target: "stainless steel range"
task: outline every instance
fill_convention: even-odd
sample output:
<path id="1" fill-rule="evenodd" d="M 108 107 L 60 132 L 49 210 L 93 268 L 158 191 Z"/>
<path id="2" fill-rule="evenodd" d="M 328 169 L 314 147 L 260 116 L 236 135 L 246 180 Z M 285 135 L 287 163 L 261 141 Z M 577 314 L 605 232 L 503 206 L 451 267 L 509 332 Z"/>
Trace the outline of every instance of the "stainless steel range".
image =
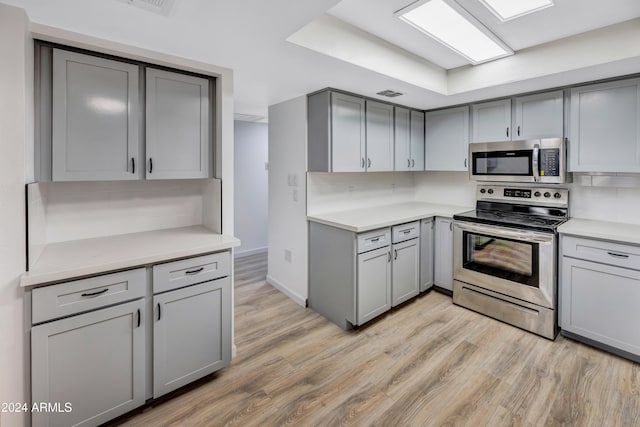
<path id="1" fill-rule="evenodd" d="M 527 330 L 553 340 L 558 332 L 557 319 L 557 227 L 568 219 L 568 189 L 542 188 L 493 185 L 482 185 L 477 187 L 477 199 L 476 210 L 454 215 L 454 278 L 453 299 L 454 303 Z"/>

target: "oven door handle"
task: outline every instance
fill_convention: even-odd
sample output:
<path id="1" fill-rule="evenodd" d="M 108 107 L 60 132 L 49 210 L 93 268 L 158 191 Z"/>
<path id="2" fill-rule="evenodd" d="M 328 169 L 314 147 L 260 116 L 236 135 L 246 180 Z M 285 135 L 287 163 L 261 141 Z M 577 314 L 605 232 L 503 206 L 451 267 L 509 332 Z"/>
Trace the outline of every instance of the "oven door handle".
<path id="1" fill-rule="evenodd" d="M 534 144 L 532 155 L 532 159 L 531 163 L 534 182 L 538 182 L 540 177 L 539 172 L 539 144 Z"/>
<path id="2" fill-rule="evenodd" d="M 462 230 L 480 233 L 497 237 L 502 237 L 529 242 L 538 243 L 547 243 L 553 241 L 553 235 L 547 235 L 525 231 L 508 231 L 494 227 L 475 226 L 465 223 L 455 222 L 455 226 Z"/>

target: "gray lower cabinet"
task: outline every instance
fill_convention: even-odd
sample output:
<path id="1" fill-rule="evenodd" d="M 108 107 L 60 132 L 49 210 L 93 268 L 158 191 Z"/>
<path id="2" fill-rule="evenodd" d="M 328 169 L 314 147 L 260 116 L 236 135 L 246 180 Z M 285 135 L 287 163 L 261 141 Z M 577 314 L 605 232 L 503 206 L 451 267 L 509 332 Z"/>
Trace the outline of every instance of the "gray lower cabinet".
<path id="1" fill-rule="evenodd" d="M 453 292 L 453 224 L 452 219 L 448 218 L 437 217 L 435 221 L 434 256 L 434 284 L 439 287 Z"/>
<path id="2" fill-rule="evenodd" d="M 391 308 L 391 258 L 388 246 L 378 249 L 357 255 L 357 283 L 356 287 L 357 303 L 357 324 L 361 325 L 387 311 Z"/>
<path id="3" fill-rule="evenodd" d="M 633 173 L 640 172 L 640 101 L 640 78 L 572 88 L 570 98 L 569 164 L 567 169 L 571 172 L 626 172 Z"/>
<path id="4" fill-rule="evenodd" d="M 93 426 L 98 425 L 127 412 L 143 404 L 145 400 L 145 348 L 144 299 L 134 301 L 34 326 L 31 330 L 32 376 L 32 401 L 35 405 L 41 402 L 59 404 L 63 411 L 49 412 L 32 412 L 32 426 Z"/>
<path id="5" fill-rule="evenodd" d="M 419 294 L 420 270 L 420 240 L 416 238 L 402 242 L 393 244 L 392 249 L 392 278 L 391 283 L 392 295 L 391 299 L 393 307 Z"/>
<path id="6" fill-rule="evenodd" d="M 44 402 L 56 404 L 64 410 L 53 412 L 32 412 L 33 426 L 97 426 L 144 404 L 147 398 L 160 396 L 228 365 L 231 358 L 231 263 L 229 250 L 158 264 L 41 287 L 29 291 L 32 311 L 31 344 L 31 387 L 33 404 Z"/>
<path id="7" fill-rule="evenodd" d="M 204 78 L 151 68 L 146 68 L 146 179 L 206 178 L 210 176 L 210 154 L 211 150 L 210 133 L 210 114 L 209 81 Z"/>
<path id="8" fill-rule="evenodd" d="M 420 283 L 419 288 L 420 292 L 424 292 L 432 287 L 434 282 L 434 248 L 435 222 L 433 218 L 423 219 L 421 222 L 420 253 Z"/>
<path id="9" fill-rule="evenodd" d="M 640 360 L 640 311 L 637 306 L 640 301 L 640 247 L 615 242 L 594 240 L 562 235 L 562 258 L 559 291 L 559 321 L 563 335 L 580 340 L 639 362 Z"/>
<path id="10" fill-rule="evenodd" d="M 127 180 L 138 179 L 142 176 L 140 164 L 139 106 L 138 66 L 131 64 L 59 49 L 52 49 L 52 88 L 51 103 L 52 175 L 53 181 L 102 180 Z"/>
<path id="11" fill-rule="evenodd" d="M 229 276 L 157 295 L 153 297 L 154 308 L 153 347 L 153 397 L 156 398 L 224 367 L 229 363 L 231 356 L 231 322 L 231 282 Z"/>

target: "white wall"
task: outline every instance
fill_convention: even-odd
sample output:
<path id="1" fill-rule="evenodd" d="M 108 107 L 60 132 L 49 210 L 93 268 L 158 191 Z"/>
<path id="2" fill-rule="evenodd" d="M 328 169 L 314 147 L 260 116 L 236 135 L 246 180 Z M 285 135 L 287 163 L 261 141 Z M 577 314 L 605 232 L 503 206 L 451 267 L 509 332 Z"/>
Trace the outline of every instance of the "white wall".
<path id="1" fill-rule="evenodd" d="M 269 107 L 269 152 L 268 253 L 268 272 L 267 281 L 303 306 L 306 302 L 308 291 L 307 281 L 308 273 L 308 234 L 308 229 L 306 217 L 306 158 L 307 154 L 306 95 L 275 105 Z M 285 251 L 290 254 L 291 260 L 285 260 Z"/>
<path id="2" fill-rule="evenodd" d="M 268 208 L 268 173 L 265 166 L 268 160 L 268 125 L 264 123 L 256 123 L 240 121 L 234 121 L 234 193 L 235 197 L 234 208 L 234 214 L 235 236 L 241 240 L 242 244 L 235 251 L 236 255 L 247 255 L 267 250 Z"/>
<path id="3" fill-rule="evenodd" d="M 415 200 L 420 201 L 443 204 L 474 207 L 475 203 L 475 194 L 477 183 L 469 180 L 467 172 L 419 172 L 415 174 Z"/>
<path id="4" fill-rule="evenodd" d="M 25 269 L 25 177 L 31 173 L 25 166 L 25 154 L 33 145 L 33 101 L 33 44 L 28 35 L 28 19 L 23 10 L 0 4 L 0 100 L 0 382 L 0 402 L 29 402 L 28 387 L 28 351 L 23 300 L 23 291 L 19 286 L 19 279 Z M 0 422 L 4 427 L 26 425 L 25 414 L 14 414 L 1 412 Z"/>
<path id="5" fill-rule="evenodd" d="M 308 173 L 307 180 L 308 185 L 307 204 L 307 210 L 309 215 L 319 214 L 328 212 L 373 207 L 387 204 L 407 202 L 414 200 L 414 174 L 410 172 L 366 173 Z"/>

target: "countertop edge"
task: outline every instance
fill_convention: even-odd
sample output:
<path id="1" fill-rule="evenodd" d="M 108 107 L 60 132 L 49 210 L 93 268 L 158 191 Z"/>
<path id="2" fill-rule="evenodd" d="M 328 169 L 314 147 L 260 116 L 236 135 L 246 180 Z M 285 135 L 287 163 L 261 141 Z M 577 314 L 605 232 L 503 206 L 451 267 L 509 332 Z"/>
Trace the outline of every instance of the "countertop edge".
<path id="1" fill-rule="evenodd" d="M 176 259 L 200 255 L 212 252 L 227 250 L 240 245 L 242 243 L 237 238 L 225 235 L 226 241 L 222 243 L 200 246 L 144 256 L 122 260 L 84 266 L 67 270 L 48 273 L 37 273 L 31 276 L 28 271 L 23 274 L 20 280 L 20 287 L 25 288 L 68 280 L 73 280 L 83 277 L 103 274 L 119 270 L 133 269 L 147 265 L 165 262 Z"/>

